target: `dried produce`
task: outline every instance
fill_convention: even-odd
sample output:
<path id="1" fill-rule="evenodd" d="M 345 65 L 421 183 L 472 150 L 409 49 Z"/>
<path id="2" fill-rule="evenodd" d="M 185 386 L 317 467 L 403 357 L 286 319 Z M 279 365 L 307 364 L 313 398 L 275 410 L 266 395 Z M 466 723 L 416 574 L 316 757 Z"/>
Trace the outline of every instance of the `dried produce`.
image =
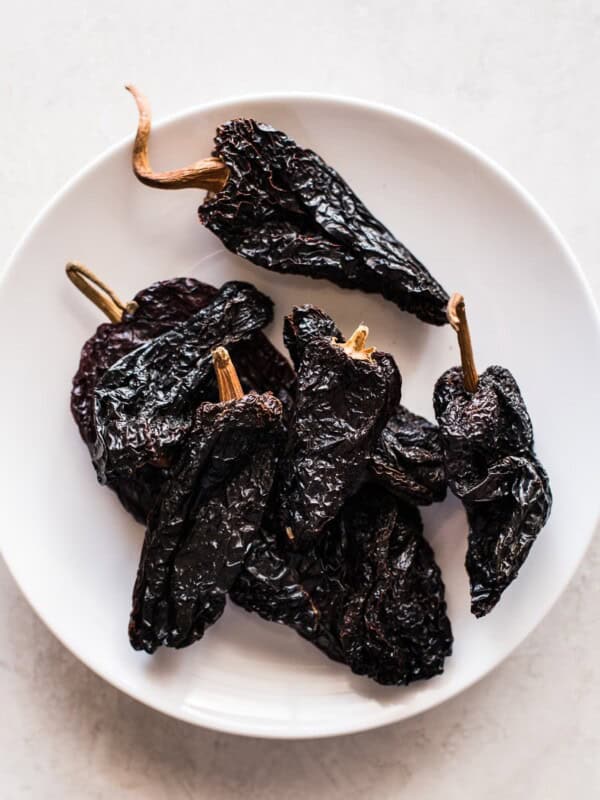
<path id="1" fill-rule="evenodd" d="M 409 411 L 403 405 L 398 405 L 378 439 L 368 463 L 369 472 L 373 478 L 406 502 L 425 505 L 443 500 L 446 494 L 446 477 L 438 427 L 424 418 Z M 284 320 L 284 341 L 295 366 L 299 366 L 306 344 L 315 338 L 340 339 L 342 335 L 334 322 L 323 310 L 310 305 L 295 308 Z"/>
<path id="2" fill-rule="evenodd" d="M 446 495 L 447 479 L 438 426 L 400 405 L 391 417 L 379 438 L 372 454 L 369 464 L 370 473 L 379 483 L 401 499 L 419 505 L 426 505 L 442 501 Z"/>
<path id="3" fill-rule="evenodd" d="M 477 618 L 489 613 L 498 602 L 503 592 L 516 577 L 536 538 L 549 516 L 552 500 L 548 476 L 535 456 L 532 425 L 517 383 L 509 371 L 500 366 L 491 366 L 479 376 L 475 368 L 463 297 L 454 295 L 449 306 L 449 319 L 458 334 L 463 368 L 451 368 L 439 378 L 434 391 L 434 408 L 440 428 L 449 485 L 454 494 L 463 501 L 469 522 L 469 537 L 466 564 L 471 586 L 471 611 Z"/>
<path id="4" fill-rule="evenodd" d="M 286 135 L 266 124 L 249 119 L 236 119 L 226 123 L 217 130 L 213 157 L 170 172 L 156 173 L 151 169 L 148 157 L 148 142 L 151 126 L 149 103 L 135 87 L 127 87 L 133 94 L 139 110 L 139 125 L 133 152 L 133 168 L 138 179 L 147 185 L 165 189 L 204 188 L 210 193 L 198 211 L 202 223 L 220 238 L 228 249 L 259 265 L 274 271 L 327 279 L 341 286 L 379 294 L 427 322 L 438 325 L 446 324 L 445 310 L 449 296 L 420 261 L 372 215 L 337 172 L 312 151 L 300 147 Z"/>
<path id="5" fill-rule="evenodd" d="M 296 375 L 289 362 L 261 331 L 250 337 L 233 344 L 228 348 L 239 375 L 242 386 L 246 392 L 251 391 L 262 393 L 270 391 L 281 401 L 286 415 L 290 414 L 293 408 L 296 383 Z"/>
<path id="6" fill-rule="evenodd" d="M 94 390 L 103 373 L 122 357 L 192 316 L 219 294 L 216 288 L 191 278 L 176 278 L 157 282 L 137 293 L 132 301 L 126 304 L 88 268 L 81 264 L 69 263 L 66 269 L 68 277 L 84 294 L 102 310 L 111 321 L 100 325 L 92 337 L 83 345 L 78 369 L 73 379 L 71 398 L 71 411 L 83 441 L 93 449 L 96 436 L 94 420 Z M 242 341 L 230 349 L 237 363 L 241 382 L 246 391 L 254 390 L 260 393 L 271 390 L 290 408 L 296 377 L 289 364 L 262 333 L 256 333 L 247 341 Z M 165 478 L 165 469 L 146 465 L 132 475 L 115 477 L 109 482 L 124 506 L 137 520 L 144 523 Z M 213 400 L 218 396 L 212 383 L 202 400 Z"/>
<path id="7" fill-rule="evenodd" d="M 162 466 L 190 429 L 195 407 L 203 398 L 212 380 L 211 351 L 219 345 L 227 346 L 249 338 L 272 320 L 272 301 L 249 284 L 233 281 L 224 284 L 211 302 L 187 320 L 123 357 L 108 369 L 96 385 L 94 411 L 96 434 L 93 457 L 100 481 L 104 482 L 118 475 L 129 475 L 147 464 Z"/>
<path id="8" fill-rule="evenodd" d="M 371 677 L 380 683 L 391 685 L 407 684 L 415 680 L 430 678 L 443 671 L 445 657 L 451 654 L 452 635 L 444 598 L 444 586 L 431 547 L 424 538 L 420 514 L 416 508 L 401 503 L 382 490 L 367 486 L 344 509 L 339 524 L 351 547 L 348 581 L 351 591 L 344 608 L 339 634 L 345 661 L 354 672 Z"/>
<path id="9" fill-rule="evenodd" d="M 73 379 L 71 398 L 71 412 L 84 442 L 92 449 L 96 437 L 94 421 L 94 390 L 105 371 L 123 356 L 190 317 L 209 302 L 217 293 L 216 288 L 189 278 L 177 278 L 155 283 L 137 293 L 130 303 L 124 304 L 108 286 L 82 264 L 70 263 L 67 267 L 67 274 L 79 289 L 107 315 L 111 322 L 101 324 L 93 336 L 83 345 L 78 369 Z M 150 508 L 165 478 L 165 471 L 159 467 L 147 466 L 129 476 L 118 476 L 109 481 L 109 485 L 117 494 L 124 507 L 140 522 L 145 522 Z"/>
<path id="10" fill-rule="evenodd" d="M 272 514 L 277 519 L 277 526 L 297 548 L 308 547 L 329 520 L 334 518 L 345 501 L 358 487 L 375 444 L 383 428 L 400 399 L 401 378 L 393 358 L 365 346 L 369 329 L 361 324 L 347 342 L 335 342 L 317 338 L 306 344 L 298 369 L 296 402 L 286 450 L 280 462 L 275 488 Z"/>
<path id="11" fill-rule="evenodd" d="M 423 536 L 421 518 L 416 508 L 403 503 L 382 488 L 367 484 L 345 504 L 339 515 L 306 554 L 281 554 L 281 573 L 286 579 L 284 590 L 243 570 L 232 589 L 231 597 L 249 611 L 257 611 L 266 618 L 290 625 L 334 660 L 347 664 L 353 671 L 387 685 L 400 685 L 435 676 L 443 671 L 445 658 L 452 653 L 452 631 L 446 612 L 443 582 L 431 548 Z M 277 543 L 267 535 L 261 548 L 272 554 L 277 552 Z M 306 625 L 306 610 L 310 603 L 316 613 L 316 624 Z M 304 618 L 297 617 L 300 608 Z"/>
<path id="12" fill-rule="evenodd" d="M 550 512 L 552 499 L 548 476 L 535 455 L 531 421 L 514 376 L 498 365 L 477 374 L 462 295 L 449 297 L 428 271 L 366 208 L 334 169 L 277 129 L 251 119 L 234 119 L 217 128 L 213 156 L 178 170 L 155 174 L 149 162 L 150 111 L 145 97 L 129 86 L 139 109 L 139 124 L 133 152 L 133 171 L 144 184 L 165 189 L 200 188 L 209 192 L 199 210 L 200 220 L 234 253 L 275 272 L 303 275 L 378 294 L 432 325 L 450 323 L 458 335 L 462 366 L 447 370 L 435 384 L 434 403 L 437 425 L 401 406 L 401 376 L 392 356 L 366 346 L 368 328 L 361 323 L 346 342 L 333 319 L 316 306 L 298 306 L 285 318 L 283 336 L 296 372 L 261 332 L 273 319 L 273 301 L 250 284 L 232 280 L 218 289 L 187 277 L 151 284 L 126 305 L 84 265 L 68 264 L 68 278 L 110 318 L 83 347 L 71 394 L 71 411 L 101 481 L 115 490 L 126 509 L 147 526 L 133 593 L 128 635 L 133 649 L 154 653 L 159 646 L 182 648 L 196 642 L 224 611 L 226 598 L 269 621 L 286 624 L 334 660 L 384 685 L 399 686 L 441 674 L 454 645 L 442 578 L 417 507 L 443 500 L 447 484 L 465 506 L 469 527 L 466 567 L 470 580 L 472 613 L 478 617 L 488 614 L 517 575 Z"/>
<path id="13" fill-rule="evenodd" d="M 280 547 L 276 536 L 268 532 L 264 525 L 261 532 L 251 544 L 242 569 L 229 591 L 230 598 L 238 605 L 249 611 L 257 613 L 265 620 L 285 624 L 310 637 L 317 635 L 317 628 L 319 621 L 319 613 L 307 589 L 303 586 L 290 553 Z"/>
<path id="14" fill-rule="evenodd" d="M 305 346 L 315 339 L 323 339 L 340 341 L 343 337 L 341 332 L 331 317 L 321 309 L 309 304 L 294 307 L 291 313 L 284 318 L 283 335 L 283 340 L 292 360 L 294 367 L 298 369 L 304 353 Z"/>
<path id="15" fill-rule="evenodd" d="M 269 393 L 244 395 L 227 351 L 218 347 L 213 356 L 221 402 L 201 404 L 195 411 L 191 429 L 172 467 L 159 499 L 150 514 L 134 591 L 129 633 L 132 646 L 152 654 L 158 646 L 185 647 L 202 637 L 206 628 L 215 622 L 224 610 L 227 592 L 239 573 L 251 543 L 255 540 L 272 482 L 276 461 L 283 435 L 281 402 Z"/>

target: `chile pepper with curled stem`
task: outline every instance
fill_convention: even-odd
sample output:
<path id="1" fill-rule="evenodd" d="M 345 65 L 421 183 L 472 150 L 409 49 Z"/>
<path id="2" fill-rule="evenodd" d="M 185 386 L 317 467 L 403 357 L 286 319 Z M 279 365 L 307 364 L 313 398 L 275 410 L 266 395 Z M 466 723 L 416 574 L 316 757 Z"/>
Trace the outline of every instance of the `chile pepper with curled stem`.
<path id="1" fill-rule="evenodd" d="M 96 438 L 94 419 L 94 390 L 107 369 L 125 355 L 189 318 L 211 301 L 219 293 L 216 288 L 191 278 L 175 278 L 157 282 L 138 292 L 130 303 L 123 303 L 109 286 L 82 264 L 71 262 L 66 267 L 67 276 L 81 292 L 104 312 L 111 322 L 99 325 L 94 335 L 83 345 L 78 369 L 73 379 L 71 398 L 71 411 L 83 441 L 92 449 Z M 257 333 L 250 339 L 239 343 L 231 350 L 238 362 L 241 381 L 246 390 L 262 392 L 271 389 L 289 407 L 295 382 L 295 375 L 289 364 L 262 333 Z M 124 506 L 139 521 L 145 523 L 149 511 L 165 479 L 165 468 L 147 465 L 128 476 L 116 477 L 109 482 Z M 211 384 L 202 400 L 216 399 L 216 387 Z"/>
<path id="2" fill-rule="evenodd" d="M 443 500 L 446 494 L 446 475 L 438 427 L 424 418 L 411 412 L 399 403 L 379 437 L 368 462 L 369 477 L 384 486 L 399 498 L 409 503 L 426 505 Z M 332 318 L 320 309 L 310 305 L 297 307 L 285 318 L 283 337 L 295 367 L 299 365 L 306 344 L 316 338 L 341 338 L 341 334 Z"/>
<path id="3" fill-rule="evenodd" d="M 256 538 L 273 478 L 277 455 L 283 440 L 282 405 L 272 394 L 244 394 L 227 350 L 220 346 L 212 353 L 221 400 L 217 403 L 203 403 L 195 410 L 192 426 L 175 460 L 156 504 L 150 514 L 133 594 L 129 633 L 132 646 L 152 654 L 160 645 L 178 648 L 187 646 L 203 636 L 205 629 L 219 618 L 225 607 L 226 595 L 241 569 L 251 544 Z"/>
<path id="4" fill-rule="evenodd" d="M 450 489 L 463 501 L 469 524 L 469 533 L 466 566 L 470 580 L 472 613 L 479 618 L 491 611 L 505 590 L 516 577 L 536 538 L 550 515 L 552 498 L 548 476 L 535 455 L 531 421 L 517 383 L 509 371 L 499 366 L 488 367 L 480 376 L 476 371 L 463 296 L 454 294 L 448 308 L 449 321 L 458 334 L 462 366 L 451 368 L 440 377 L 434 389 L 434 407 L 440 430 Z"/>
<path id="5" fill-rule="evenodd" d="M 334 518 L 345 501 L 359 486 L 378 437 L 400 399 L 401 376 L 391 355 L 366 346 L 368 328 L 361 324 L 346 342 L 323 338 L 315 338 L 304 346 L 298 369 L 296 403 L 290 425 L 288 444 L 279 464 L 270 511 L 275 527 L 300 549 L 307 548 L 327 523 Z"/>
<path id="6" fill-rule="evenodd" d="M 133 170 L 139 180 L 149 186 L 165 189 L 204 188 L 210 193 L 199 209 L 200 221 L 220 238 L 228 249 L 261 266 L 274 271 L 330 280 L 341 286 L 379 294 L 425 321 L 437 325 L 445 324 L 448 295 L 423 264 L 374 217 L 336 171 L 312 151 L 300 147 L 284 133 L 252 119 L 235 119 L 224 124 L 216 131 L 214 155 L 181 169 L 165 172 L 153 172 L 148 157 L 148 143 L 151 127 L 150 104 L 137 88 L 128 86 L 136 101 L 139 113 L 139 123 L 133 151 Z"/>

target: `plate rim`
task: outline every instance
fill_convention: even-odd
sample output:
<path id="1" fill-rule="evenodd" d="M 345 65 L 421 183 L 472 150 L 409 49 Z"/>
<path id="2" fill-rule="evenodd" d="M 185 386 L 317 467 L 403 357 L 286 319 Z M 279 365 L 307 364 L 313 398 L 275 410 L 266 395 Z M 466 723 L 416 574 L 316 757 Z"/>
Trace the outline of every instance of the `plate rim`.
<path id="1" fill-rule="evenodd" d="M 255 717 L 245 719 L 195 708 L 193 712 L 181 703 L 175 707 L 155 696 L 146 696 L 118 676 L 109 674 L 89 656 L 84 657 L 65 641 L 30 595 L 23 582 L 19 579 L 18 570 L 3 550 L 2 554 L 9 573 L 33 611 L 56 638 L 78 661 L 115 688 L 139 702 L 167 716 L 215 731 L 258 738 L 285 740 L 314 739 L 353 734 L 386 726 L 424 713 L 460 694 L 483 679 L 504 662 L 535 630 L 553 608 L 571 582 L 600 526 L 600 496 L 594 520 L 580 556 L 563 578 L 560 588 L 554 597 L 542 607 L 538 620 L 495 662 L 473 677 L 469 677 L 421 708 L 407 709 L 400 705 L 388 711 L 381 708 L 377 714 L 355 722 L 344 720 L 342 727 L 335 720 L 303 723 L 301 729 L 289 733 L 285 727 L 257 729 Z M 600 341 L 600 308 L 593 295 L 589 281 L 572 249 L 556 225 L 538 202 L 521 183 L 496 161 L 458 135 L 413 113 L 388 104 L 342 94 L 298 91 L 237 94 L 191 106 L 152 122 L 155 131 L 202 113 L 213 112 L 236 104 L 271 102 L 286 105 L 298 100 L 380 113 L 411 124 L 443 140 L 472 158 L 510 188 L 539 220 L 558 246 L 580 284 Z M 0 272 L 0 296 L 10 273 L 16 268 L 20 254 L 43 220 L 80 181 L 84 179 L 104 161 L 132 144 L 133 135 L 129 134 L 112 144 L 74 173 L 37 213 L 21 235 Z"/>

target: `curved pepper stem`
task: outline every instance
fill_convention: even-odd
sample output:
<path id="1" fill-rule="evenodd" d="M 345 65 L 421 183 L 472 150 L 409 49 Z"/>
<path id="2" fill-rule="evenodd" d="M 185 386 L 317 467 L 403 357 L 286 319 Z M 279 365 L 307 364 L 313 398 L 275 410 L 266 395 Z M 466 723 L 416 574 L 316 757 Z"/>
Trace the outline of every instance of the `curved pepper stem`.
<path id="1" fill-rule="evenodd" d="M 366 342 L 369 332 L 368 326 L 360 324 L 351 336 L 346 342 L 339 342 L 335 339 L 331 340 L 334 345 L 341 347 L 347 355 L 355 359 L 372 361 L 372 355 L 376 349 L 375 347 L 365 347 Z"/>
<path id="2" fill-rule="evenodd" d="M 133 301 L 125 303 L 115 294 L 113 290 L 88 268 L 83 264 L 76 262 L 68 262 L 66 266 L 66 274 L 70 281 L 109 318 L 111 322 L 116 323 L 121 322 L 123 314 L 127 311 L 131 313 L 137 309 L 137 304 Z"/>
<path id="3" fill-rule="evenodd" d="M 448 304 L 447 311 L 448 320 L 457 334 L 460 350 L 464 384 L 465 388 L 468 392 L 473 393 L 477 390 L 479 378 L 475 364 L 469 328 L 466 315 L 464 296 L 458 293 L 454 293 L 450 299 Z"/>
<path id="4" fill-rule="evenodd" d="M 220 401 L 223 402 L 242 398 L 244 394 L 238 375 L 227 349 L 223 347 L 218 347 L 212 352 L 213 364 L 216 374 Z"/>
<path id="5" fill-rule="evenodd" d="M 124 87 L 134 96 L 139 114 L 139 121 L 133 150 L 132 163 L 134 174 L 144 184 L 155 188 L 170 189 L 195 188 L 203 189 L 213 192 L 218 192 L 226 185 L 229 175 L 229 168 L 219 159 L 210 157 L 196 162 L 188 166 L 179 169 L 163 172 L 154 172 L 149 162 L 148 145 L 151 129 L 151 114 L 149 102 L 145 96 L 133 85 L 128 85 Z"/>

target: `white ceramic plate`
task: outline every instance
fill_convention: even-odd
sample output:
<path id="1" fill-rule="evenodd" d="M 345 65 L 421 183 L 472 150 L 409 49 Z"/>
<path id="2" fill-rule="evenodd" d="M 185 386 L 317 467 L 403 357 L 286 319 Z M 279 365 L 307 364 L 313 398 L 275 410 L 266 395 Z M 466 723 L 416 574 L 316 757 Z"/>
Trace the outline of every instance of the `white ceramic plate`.
<path id="1" fill-rule="evenodd" d="M 510 367 L 520 384 L 534 421 L 538 453 L 551 477 L 555 500 L 553 513 L 519 577 L 490 616 L 478 622 L 470 616 L 465 571 L 466 527 L 461 505 L 452 498 L 424 512 L 426 530 L 443 570 L 456 645 L 443 676 L 408 688 L 383 688 L 333 663 L 286 628 L 267 623 L 230 605 L 221 621 L 197 645 L 180 652 L 163 650 L 151 658 L 128 647 L 127 620 L 143 529 L 130 520 L 110 491 L 100 488 L 69 413 L 70 384 L 83 342 L 101 321 L 99 314 L 63 277 L 67 259 L 83 260 L 126 298 L 156 279 L 188 274 L 216 284 L 236 277 L 249 280 L 276 300 L 276 319 L 269 332 L 279 345 L 282 317 L 295 304 L 310 302 L 326 308 L 347 334 L 363 319 L 370 325 L 372 343 L 395 354 L 404 378 L 404 402 L 414 410 L 432 416 L 431 390 L 438 375 L 459 360 L 453 331 L 427 326 L 380 299 L 307 279 L 275 275 L 232 256 L 196 221 L 199 191 L 162 192 L 141 187 L 129 170 L 131 139 L 110 150 L 68 184 L 33 225 L 18 248 L 5 275 L 0 298 L 2 540 L 5 559 L 28 600 L 59 639 L 88 666 L 123 691 L 157 709 L 193 723 L 235 733 L 276 737 L 313 737 L 362 730 L 408 717 L 450 698 L 494 668 L 540 621 L 569 581 L 593 533 L 598 518 L 598 442 L 591 442 L 600 403 L 598 317 L 578 266 L 558 232 L 531 199 L 504 172 L 456 138 L 404 113 L 364 103 L 323 97 L 281 96 L 230 101 L 191 111 L 155 128 L 152 144 L 154 168 L 178 166 L 209 154 L 215 125 L 234 116 L 250 116 L 272 123 L 319 153 L 342 173 L 370 208 L 421 258 L 446 288 L 466 295 L 478 365 L 497 363 Z"/>

